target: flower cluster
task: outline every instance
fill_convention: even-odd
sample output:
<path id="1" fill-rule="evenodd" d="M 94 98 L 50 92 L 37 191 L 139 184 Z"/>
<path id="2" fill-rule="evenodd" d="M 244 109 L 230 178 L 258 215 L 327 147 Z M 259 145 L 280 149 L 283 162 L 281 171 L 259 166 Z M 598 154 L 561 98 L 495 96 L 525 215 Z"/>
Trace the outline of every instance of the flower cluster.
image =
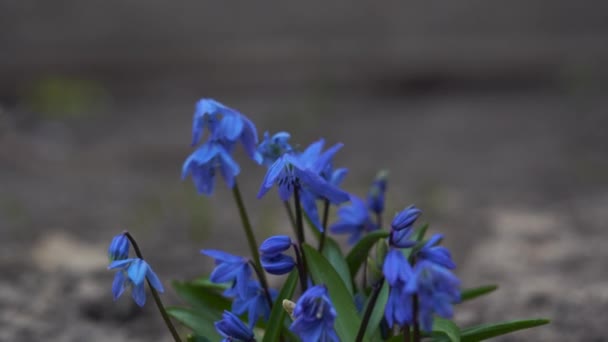
<path id="1" fill-rule="evenodd" d="M 179 320 L 200 335 L 220 335 L 223 341 L 256 341 L 256 335 L 264 334 L 264 340 L 288 340 L 295 335 L 303 342 L 323 342 L 404 339 L 409 340 L 410 329 L 416 342 L 421 341 L 420 329 L 432 334 L 434 315 L 451 319 L 454 304 L 461 300 L 460 281 L 452 272 L 455 266 L 448 249 L 440 245 L 444 235 L 437 234 L 424 241 L 425 227 L 414 227 L 422 212 L 413 205 L 396 214 L 388 227 L 383 227 L 388 172 L 378 172 L 364 199 L 340 189 L 348 169 L 334 167 L 333 159 L 343 145 L 338 143 L 325 149 L 325 139 L 317 140 L 302 150 L 291 146 L 289 132 L 279 132 L 273 135 L 266 132 L 258 145 L 256 126 L 243 114 L 212 99 L 201 99 L 196 105 L 192 128 L 192 147 L 199 145 L 182 166 L 182 178 L 191 177 L 198 192 L 208 196 L 214 192 L 216 171 L 220 174 L 233 193 L 249 248 L 249 258 L 214 249 L 202 249 L 201 253 L 213 259 L 215 266 L 209 277 L 175 286 L 177 293 L 194 307 L 186 309 L 178 308 L 165 309 L 156 291 L 163 292 L 162 284 L 142 255 L 133 237 L 127 232 L 113 238 L 108 249 L 109 269 L 117 270 L 112 287 L 115 300 L 129 287 L 136 304 L 143 306 L 146 299 L 144 282 L 148 283 L 158 307 L 176 342 L 182 341 L 169 316 Z M 275 235 L 258 244 L 236 181 L 241 168 L 233 158 L 233 152 L 240 143 L 248 157 L 267 170 L 256 197 L 261 198 L 275 186 L 289 216 L 296 238 L 285 235 Z M 327 233 L 348 234 L 348 244 L 356 246 L 345 257 L 337 243 Z M 270 287 L 267 275 L 288 275 L 280 293 Z M 338 220 L 328 227 L 329 214 L 333 205 L 341 205 L 337 211 Z M 305 220 L 317 241 L 316 247 L 304 234 Z M 189 340 L 208 340 L 207 336 L 192 336 Z M 130 246 L 135 250 L 136 257 L 129 258 Z M 388 295 L 380 296 L 380 291 L 388 287 Z M 321 202 L 324 207 L 321 216 L 318 206 Z M 468 340 L 478 340 L 478 336 L 468 336 Z M 290 300 L 296 296 L 301 293 L 295 303 Z M 287 325 L 288 315 L 293 320 Z"/>

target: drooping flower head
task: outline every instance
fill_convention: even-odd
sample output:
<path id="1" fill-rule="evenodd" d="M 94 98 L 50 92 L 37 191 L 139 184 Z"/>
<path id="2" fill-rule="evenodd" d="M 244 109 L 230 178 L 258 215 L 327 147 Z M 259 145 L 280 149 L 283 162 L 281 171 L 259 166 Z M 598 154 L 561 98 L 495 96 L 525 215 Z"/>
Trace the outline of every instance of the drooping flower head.
<path id="1" fill-rule="evenodd" d="M 137 304 L 142 307 L 145 303 L 146 299 L 145 290 L 145 280 L 147 279 L 152 287 L 160 292 L 164 292 L 164 289 L 159 279 L 152 269 L 143 259 L 137 258 L 131 258 L 114 261 L 109 265 L 108 269 L 118 269 L 113 282 L 112 289 L 114 300 L 118 299 L 127 288 L 131 287 L 132 297 Z"/>
<path id="2" fill-rule="evenodd" d="M 249 342 L 255 341 L 253 331 L 244 324 L 237 316 L 230 312 L 225 310 L 222 316 L 222 320 L 218 321 L 214 323 L 216 329 L 220 334 L 223 337 L 222 342 L 238 341 Z"/>
<path id="3" fill-rule="evenodd" d="M 416 254 L 417 259 L 427 260 L 436 264 L 444 267 L 448 269 L 454 269 L 456 266 L 453 260 L 449 251 L 446 247 L 440 246 L 439 244 L 443 238 L 443 235 L 439 234 L 436 234 L 431 237 Z"/>
<path id="4" fill-rule="evenodd" d="M 391 249 L 386 256 L 383 266 L 383 273 L 389 285 L 389 297 L 385 309 L 385 317 L 389 326 L 392 327 L 396 324 L 401 327 L 412 322 L 412 295 L 405 291 L 406 286 L 412 277 L 413 271 L 408 261 L 399 249 Z"/>
<path id="5" fill-rule="evenodd" d="M 460 281 L 451 271 L 446 268 L 427 260 L 419 260 L 414 267 L 412 279 L 407 283 L 406 292 L 410 294 L 416 294 L 418 299 L 418 317 L 421 324 L 422 330 L 428 332 L 432 331 L 433 317 L 433 313 L 445 318 L 451 318 L 453 315 L 453 304 L 460 300 Z"/>
<path id="6" fill-rule="evenodd" d="M 203 132 L 206 126 L 212 132 L 215 130 L 219 121 L 223 115 L 232 115 L 237 114 L 235 110 L 224 105 L 212 99 L 206 98 L 202 98 L 196 103 L 195 112 L 193 116 L 192 135 L 192 141 L 191 145 L 194 146 L 200 142 Z"/>
<path id="7" fill-rule="evenodd" d="M 130 244 L 128 238 L 125 233 L 121 233 L 113 238 L 110 245 L 108 249 L 108 256 L 110 261 L 123 260 L 129 258 L 129 248 Z"/>
<path id="8" fill-rule="evenodd" d="M 271 307 L 269 303 L 264 290 L 258 281 L 250 280 L 247 285 L 247 292 L 245 297 L 240 296 L 237 290 L 233 287 L 225 291 L 224 295 L 228 297 L 233 297 L 234 301 L 232 303 L 232 311 L 240 316 L 247 311 L 248 315 L 249 328 L 253 328 L 260 317 L 263 317 L 266 321 L 269 318 Z M 273 302 L 277 295 L 277 291 L 273 289 L 269 289 L 269 294 Z"/>
<path id="9" fill-rule="evenodd" d="M 317 285 L 309 288 L 300 298 L 297 302 L 293 312 L 294 322 L 290 325 L 290 330 L 297 334 L 303 342 L 317 342 L 340 341 L 334 329 L 334 324 L 336 316 L 336 312 L 328 295 L 327 288 L 322 285 Z"/>
<path id="10" fill-rule="evenodd" d="M 331 232 L 338 234 L 351 234 L 349 238 L 348 243 L 352 245 L 359 241 L 364 233 L 378 229 L 377 225 L 372 222 L 365 204 L 361 199 L 354 195 L 350 195 L 350 200 L 351 204 L 343 206 L 338 209 L 338 213 L 339 220 L 330 227 Z"/>
<path id="11" fill-rule="evenodd" d="M 289 236 L 283 235 L 276 235 L 278 236 L 273 236 L 265 240 L 260 247 L 261 261 L 262 266 L 269 274 L 280 275 L 288 273 L 295 267 L 295 262 L 292 256 L 282 254 L 292 246 L 292 242 Z"/>
<path id="12" fill-rule="evenodd" d="M 238 292 L 239 296 L 243 297 L 247 297 L 249 279 L 251 275 L 251 270 L 248 259 L 217 250 L 201 250 L 202 254 L 209 256 L 215 259 L 215 267 L 210 276 L 210 280 L 215 283 L 222 283 L 235 282 L 234 285 Z"/>
<path id="13" fill-rule="evenodd" d="M 380 215 L 384 211 L 385 201 L 385 194 L 387 186 L 388 175 L 388 171 L 382 169 L 376 176 L 369 190 L 367 197 L 367 205 L 369 209 L 377 215 Z"/>
<path id="14" fill-rule="evenodd" d="M 286 153 L 294 151 L 288 142 L 290 138 L 290 134 L 286 132 L 279 132 L 270 137 L 268 132 L 264 132 L 264 140 L 258 145 L 255 160 L 257 163 L 268 167 L 274 163 L 279 157 Z"/>
<path id="15" fill-rule="evenodd" d="M 209 196 L 212 194 L 215 186 L 215 175 L 218 170 L 229 188 L 233 188 L 235 183 L 235 177 L 239 174 L 240 170 L 239 166 L 232 158 L 223 145 L 213 142 L 208 142 L 192 153 L 184 163 L 182 167 L 182 179 L 185 179 L 190 174 L 199 193 Z"/>

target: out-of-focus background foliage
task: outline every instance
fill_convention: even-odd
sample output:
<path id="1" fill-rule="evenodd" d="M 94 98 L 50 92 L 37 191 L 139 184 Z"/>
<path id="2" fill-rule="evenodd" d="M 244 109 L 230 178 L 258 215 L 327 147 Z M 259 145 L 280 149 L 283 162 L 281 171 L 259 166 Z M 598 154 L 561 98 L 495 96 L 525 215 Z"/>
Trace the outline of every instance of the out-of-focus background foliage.
<path id="1" fill-rule="evenodd" d="M 194 277 L 210 270 L 210 261 L 197 253 L 203 247 L 222 248 L 234 253 L 247 253 L 230 194 L 220 182 L 214 198 L 197 197 L 191 184 L 180 180 L 180 165 L 189 153 L 191 115 L 196 99 L 209 96 L 241 110 L 257 124 L 259 131 L 290 130 L 295 143 L 305 145 L 320 137 L 345 144 L 335 163 L 352 168 L 344 187 L 362 196 L 378 168 L 391 170 L 388 216 L 412 202 L 425 210 L 424 220 L 446 235 L 465 286 L 500 283 L 499 293 L 458 309 L 457 320 L 465 325 L 490 320 L 543 316 L 554 319 L 550 326 L 517 334 L 503 340 L 600 341 L 608 302 L 607 244 L 608 200 L 608 97 L 608 4 L 603 1 L 579 1 L 327 2 L 202 2 L 60 0 L 56 1 L 0 0 L 0 341 L 168 341 L 152 304 L 139 311 L 126 297 L 113 304 L 110 293 L 112 274 L 106 270 L 106 248 L 112 236 L 127 228 L 139 239 L 145 254 L 169 289 L 170 280 Z M 238 155 L 243 170 L 240 182 L 260 238 L 287 230 L 287 220 L 273 192 L 260 201 L 254 198 L 264 170 Z M 170 290 L 165 302 L 179 303 Z"/>

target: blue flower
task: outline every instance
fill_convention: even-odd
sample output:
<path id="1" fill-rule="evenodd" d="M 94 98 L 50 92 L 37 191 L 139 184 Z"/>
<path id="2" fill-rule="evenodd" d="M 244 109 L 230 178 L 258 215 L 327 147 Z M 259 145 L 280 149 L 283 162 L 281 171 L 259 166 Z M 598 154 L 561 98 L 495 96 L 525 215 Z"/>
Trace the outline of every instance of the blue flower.
<path id="1" fill-rule="evenodd" d="M 281 156 L 286 153 L 294 151 L 288 142 L 290 138 L 290 134 L 286 132 L 279 132 L 270 137 L 268 132 L 264 132 L 264 139 L 257 148 L 257 152 L 255 157 L 255 161 L 259 164 L 269 167 L 271 165 Z"/>
<path id="2" fill-rule="evenodd" d="M 398 248 L 408 248 L 412 247 L 416 245 L 416 241 L 412 240 L 411 239 L 413 235 L 414 231 L 411 227 L 406 229 L 400 230 L 391 230 L 390 234 L 389 243 L 392 246 Z"/>
<path id="3" fill-rule="evenodd" d="M 271 308 L 266 297 L 265 292 L 258 281 L 250 280 L 248 284 L 246 296 L 244 297 L 239 296 L 235 291 L 226 291 L 225 295 L 236 296 L 232 304 L 232 311 L 240 316 L 246 312 L 248 313 L 249 328 L 253 328 L 254 327 L 258 318 L 262 317 L 266 320 L 268 320 L 270 314 Z M 275 299 L 277 295 L 277 291 L 273 289 L 269 289 L 271 300 Z"/>
<path id="4" fill-rule="evenodd" d="M 454 269 L 456 266 L 454 262 L 451 257 L 449 250 L 445 247 L 438 245 L 443 238 L 443 235 L 439 234 L 434 234 L 423 246 L 416 254 L 417 258 L 427 260 L 449 269 Z"/>
<path id="5" fill-rule="evenodd" d="M 275 255 L 284 252 L 289 249 L 292 245 L 292 241 L 290 237 L 286 235 L 277 235 L 271 237 L 267 239 L 261 244 L 260 248 L 260 252 L 264 255 Z"/>
<path id="6" fill-rule="evenodd" d="M 248 259 L 217 250 L 201 250 L 202 254 L 209 256 L 215 259 L 215 267 L 210 276 L 210 280 L 215 283 L 225 283 L 234 281 L 236 282 L 235 286 L 240 297 L 247 297 L 248 286 L 248 282 L 251 275 L 251 270 Z"/>
<path id="7" fill-rule="evenodd" d="M 455 276 L 446 268 L 426 260 L 421 260 L 414 265 L 413 276 L 406 286 L 406 292 L 417 295 L 419 306 L 418 317 L 421 324 L 422 330 L 428 332 L 432 331 L 433 317 L 434 313 L 444 318 L 451 318 L 453 315 L 453 309 L 452 305 L 460 300 L 460 280 Z"/>
<path id="8" fill-rule="evenodd" d="M 265 240 L 260 247 L 262 267 L 269 273 L 276 275 L 280 275 L 288 273 L 295 267 L 295 260 L 290 256 L 281 253 L 292 247 L 292 242 L 289 236 L 283 235 L 279 235 L 277 236 L 273 236 Z"/>
<path id="9" fill-rule="evenodd" d="M 221 144 L 213 142 L 209 142 L 203 145 L 192 154 L 188 158 L 184 163 L 182 169 L 182 179 L 185 179 L 190 174 L 199 193 L 207 195 L 211 195 L 214 189 L 216 169 L 218 168 L 229 188 L 234 187 L 235 181 L 235 176 L 239 174 L 240 170 L 239 166 L 232 158 L 228 152 Z"/>
<path id="10" fill-rule="evenodd" d="M 162 284 L 157 276 L 149 265 L 143 260 L 139 258 L 133 258 L 129 259 L 126 259 L 114 261 L 109 265 L 108 269 L 118 269 L 113 282 L 112 289 L 114 300 L 118 299 L 127 287 L 131 287 L 132 297 L 137 304 L 142 307 L 145 303 L 146 299 L 144 281 L 147 279 L 150 285 L 158 291 L 160 292 L 164 292 Z"/>
<path id="11" fill-rule="evenodd" d="M 348 243 L 352 245 L 359 241 L 364 233 L 372 231 L 378 228 L 371 220 L 366 205 L 361 199 L 354 195 L 350 195 L 351 204 L 349 205 L 343 206 L 338 209 L 338 213 L 339 220 L 330 227 L 330 229 L 333 233 L 340 234 L 352 234 L 349 238 Z"/>
<path id="12" fill-rule="evenodd" d="M 192 141 L 191 145 L 194 146 L 199 142 L 202 136 L 205 126 L 207 126 L 211 132 L 214 132 L 222 116 L 227 115 L 235 115 L 239 113 L 237 111 L 222 104 L 212 99 L 206 98 L 202 98 L 197 103 L 195 107 L 195 112 L 193 118 L 192 137 Z"/>
<path id="13" fill-rule="evenodd" d="M 257 131 L 255 125 L 245 116 L 237 112 L 226 114 L 219 122 L 216 128 L 211 135 L 210 141 L 214 141 L 219 142 L 226 147 L 228 151 L 232 152 L 234 146 L 237 141 L 241 142 L 247 154 L 251 159 L 255 160 L 256 156 L 257 140 Z"/>
<path id="14" fill-rule="evenodd" d="M 129 248 L 130 244 L 128 238 L 125 233 L 123 233 L 118 235 L 113 238 L 109 247 L 108 252 L 109 260 L 112 261 L 127 259 L 129 256 Z"/>
<path id="15" fill-rule="evenodd" d="M 383 273 L 389 285 L 389 297 L 385 309 L 385 317 L 389 326 L 392 327 L 396 324 L 401 327 L 412 322 L 412 295 L 405 292 L 406 286 L 413 276 L 413 271 L 408 261 L 399 249 L 391 249 L 386 256 L 383 266 Z"/>
<path id="16" fill-rule="evenodd" d="M 418 218 L 421 215 L 422 211 L 417 208 L 413 205 L 411 205 L 396 215 L 391 224 L 391 228 L 394 230 L 400 230 L 407 229 L 411 228 L 414 223 Z"/>
<path id="17" fill-rule="evenodd" d="M 297 302 L 293 313 L 294 321 L 289 328 L 300 337 L 303 342 L 316 342 L 339 341 L 333 326 L 336 316 L 336 312 L 328 295 L 326 286 L 318 285 L 308 289 L 300 298 Z"/>
<path id="18" fill-rule="evenodd" d="M 239 341 L 250 342 L 255 341 L 253 331 L 244 324 L 237 316 L 230 312 L 225 310 L 221 320 L 214 323 L 216 330 L 220 333 L 223 338 L 222 342 Z"/>
<path id="19" fill-rule="evenodd" d="M 388 172 L 383 170 L 378 173 L 371 186 L 368 193 L 367 198 L 367 205 L 370 210 L 379 216 L 384 210 L 385 200 L 385 195 L 387 184 Z"/>
<path id="20" fill-rule="evenodd" d="M 280 198 L 284 201 L 287 201 L 293 193 L 295 187 L 309 191 L 313 195 L 327 199 L 332 203 L 341 203 L 348 200 L 348 194 L 341 190 L 329 184 L 320 176 L 305 166 L 297 156 L 287 153 L 276 160 L 269 168 L 263 181 L 257 197 L 260 198 L 270 190 L 274 184 L 277 184 Z"/>

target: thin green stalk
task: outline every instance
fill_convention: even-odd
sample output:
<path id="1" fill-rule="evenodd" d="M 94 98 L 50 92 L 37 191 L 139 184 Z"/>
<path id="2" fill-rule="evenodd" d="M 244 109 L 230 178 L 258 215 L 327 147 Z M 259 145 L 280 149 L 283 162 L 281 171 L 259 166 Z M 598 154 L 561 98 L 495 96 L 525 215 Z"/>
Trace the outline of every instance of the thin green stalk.
<path id="1" fill-rule="evenodd" d="M 320 238 L 318 249 L 319 252 L 322 253 L 324 245 L 326 238 L 328 227 L 327 228 L 328 219 L 329 215 L 330 203 L 328 199 L 324 199 L 324 205 L 323 218 L 322 225 L 323 231 Z"/>
<path id="2" fill-rule="evenodd" d="M 378 297 L 384 283 L 384 277 L 382 277 L 374 286 L 371 296 L 363 316 L 356 338 L 355 342 L 362 342 L 370 318 L 376 303 Z"/>
<path id="3" fill-rule="evenodd" d="M 284 201 L 283 200 L 284 205 L 294 232 L 295 233 L 297 234 L 297 226 L 295 218 L 290 206 L 290 204 L 288 200 Z"/>
<path id="4" fill-rule="evenodd" d="M 413 295 L 413 334 L 414 342 L 420 342 L 421 340 L 420 327 L 418 320 L 418 309 L 419 311 L 418 304 L 418 299 L 417 295 Z"/>
<path id="5" fill-rule="evenodd" d="M 298 274 L 302 293 L 306 290 L 307 286 L 306 276 L 305 273 L 303 259 L 303 253 L 298 246 L 294 244 L 294 248 L 296 257 L 296 266 L 298 270 Z"/>
<path id="6" fill-rule="evenodd" d="M 155 289 L 150 282 L 146 276 L 146 281 L 151 292 L 157 307 L 165 323 L 171 334 L 176 342 L 181 342 L 181 339 L 170 319 L 169 315 L 167 313 L 160 297 L 158 293 Z M 144 260 L 143 254 L 141 252 L 137 243 L 133 237 L 129 232 L 125 232 L 126 237 L 129 239 L 138 258 Z"/>
<path id="7" fill-rule="evenodd" d="M 298 246 L 301 252 L 301 262 L 303 270 L 302 274 L 304 278 L 302 281 L 303 286 L 302 289 L 303 293 L 307 287 L 307 280 L 306 282 L 307 274 L 307 265 L 305 256 L 303 252 L 303 245 L 305 242 L 305 236 L 303 226 L 303 220 L 302 209 L 300 203 L 299 192 L 300 188 L 296 185 L 294 188 L 294 199 L 296 222 L 297 229 L 296 233 L 298 241 Z"/>
<path id="8" fill-rule="evenodd" d="M 250 251 L 254 262 L 256 266 L 259 270 L 263 269 L 261 263 L 258 249 L 258 245 L 255 239 L 251 225 L 249 219 L 238 185 L 235 180 L 234 186 L 232 189 L 233 195 L 238 208 L 239 213 L 247 239 L 249 246 Z M 265 291 L 269 291 L 268 283 L 264 272 L 262 272 L 258 275 L 261 284 Z"/>
<path id="9" fill-rule="evenodd" d="M 256 274 L 259 280 L 263 275 L 263 270 L 258 268 L 258 267 L 250 258 L 249 262 L 252 267 L 256 273 Z M 265 297 L 267 301 L 270 308 L 272 308 L 273 302 L 272 304 L 272 299 L 268 289 L 264 288 Z"/>

